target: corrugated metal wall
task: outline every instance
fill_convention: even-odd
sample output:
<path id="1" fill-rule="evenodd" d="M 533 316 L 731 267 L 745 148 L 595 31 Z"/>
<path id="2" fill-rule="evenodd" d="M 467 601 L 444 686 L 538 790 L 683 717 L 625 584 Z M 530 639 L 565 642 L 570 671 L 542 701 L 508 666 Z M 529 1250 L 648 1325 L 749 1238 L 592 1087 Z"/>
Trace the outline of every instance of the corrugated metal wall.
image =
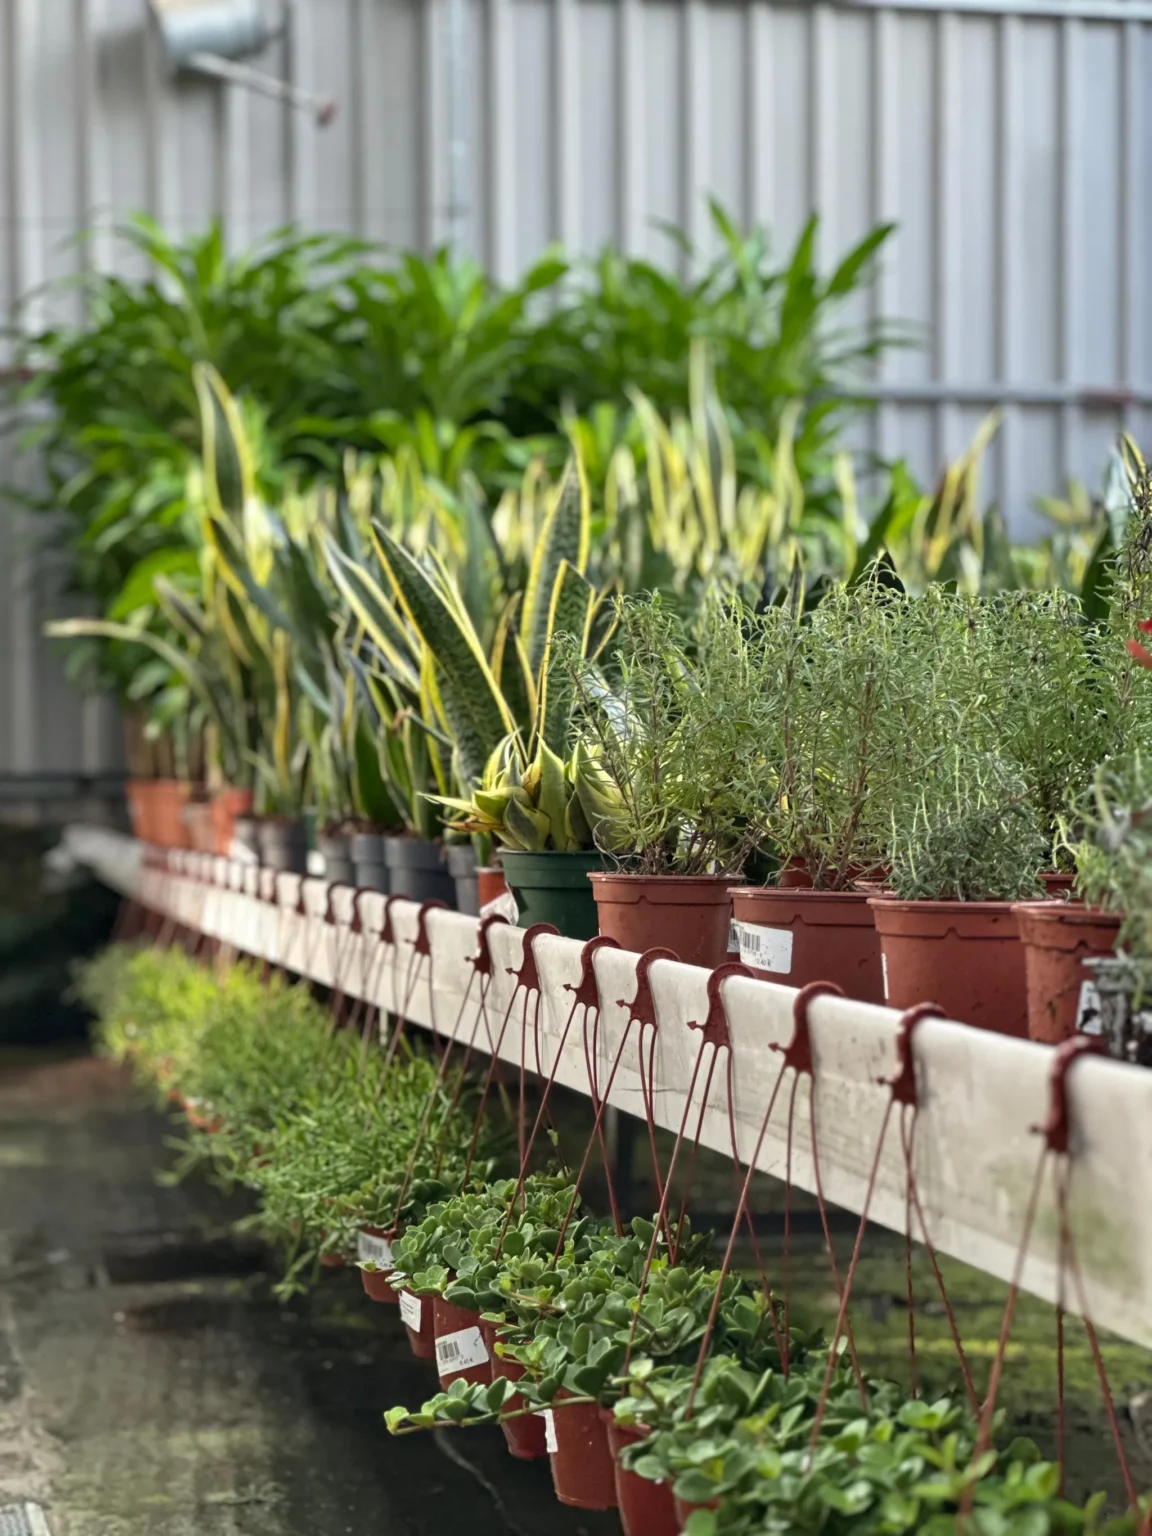
<path id="1" fill-rule="evenodd" d="M 511 277 L 551 239 L 588 250 L 607 240 L 668 260 L 673 252 L 653 221 L 672 220 L 708 246 L 707 192 L 743 219 L 767 221 L 783 250 L 813 207 L 823 213 L 822 250 L 829 260 L 880 218 L 900 224 L 872 302 L 877 313 L 911 322 L 923 344 L 889 357 L 879 383 L 880 409 L 860 430 L 860 446 L 907 457 L 923 477 L 964 444 L 990 404 L 1006 403 L 1007 422 L 989 461 L 988 493 L 1000 499 L 1020 536 L 1039 526 L 1030 500 L 1075 474 L 1094 483 L 1118 426 L 1145 434 L 1152 423 L 1152 327 L 1147 254 L 1152 248 L 1152 4 L 1137 0 L 957 0 L 951 5 L 689 0 L 464 0 L 464 71 L 452 64 L 451 0 L 296 0 L 292 32 L 264 61 L 302 85 L 338 97 L 342 111 L 330 130 L 232 86 L 166 80 L 142 0 L 0 0 L 0 309 L 49 278 L 122 259 L 110 228 L 118 214 L 143 207 L 173 230 L 196 231 L 218 209 L 236 246 L 287 220 L 427 247 L 455 224 L 498 276 Z M 54 573 L 25 554 L 26 533 L 9 518 L 0 531 L 0 771 L 104 766 L 115 738 L 96 705 L 81 710 L 66 695 L 36 636 Z M 465 122 L 469 144 L 462 208 L 450 208 L 452 122 Z M 83 227 L 96 229 L 87 248 L 68 241 Z"/>

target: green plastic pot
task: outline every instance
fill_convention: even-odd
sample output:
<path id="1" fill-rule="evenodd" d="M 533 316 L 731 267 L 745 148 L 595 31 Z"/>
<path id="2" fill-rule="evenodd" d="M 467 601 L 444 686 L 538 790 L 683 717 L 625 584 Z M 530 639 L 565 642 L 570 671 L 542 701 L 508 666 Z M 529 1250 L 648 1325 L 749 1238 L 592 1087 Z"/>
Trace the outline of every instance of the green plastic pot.
<path id="1" fill-rule="evenodd" d="M 584 941 L 598 934 L 598 915 L 589 875 L 604 868 L 600 852 L 515 852 L 505 850 L 501 857 L 506 882 L 516 901 L 519 927 L 526 928 L 538 923 L 552 923 L 563 936 Z"/>

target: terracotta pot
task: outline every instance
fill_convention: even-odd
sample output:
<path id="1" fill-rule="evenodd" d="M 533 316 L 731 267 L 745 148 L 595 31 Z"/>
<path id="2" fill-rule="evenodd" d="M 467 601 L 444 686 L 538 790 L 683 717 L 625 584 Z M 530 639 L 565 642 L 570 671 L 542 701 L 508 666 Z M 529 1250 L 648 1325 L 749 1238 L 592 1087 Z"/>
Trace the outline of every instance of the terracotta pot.
<path id="1" fill-rule="evenodd" d="M 472 1384 L 490 1384 L 492 1376 L 489 1352 L 481 1331 L 479 1312 L 458 1307 L 437 1294 L 433 1299 L 433 1311 L 437 1366 L 441 1386 L 444 1390 L 457 1378 Z"/>
<path id="2" fill-rule="evenodd" d="M 620 1425 L 610 1410 L 601 1410 L 615 1469 L 615 1483 L 620 1519 L 625 1536 L 676 1536 L 679 1530 L 670 1483 L 652 1481 L 624 1468 L 620 1461 L 621 1451 L 645 1437 L 646 1432 Z"/>
<path id="3" fill-rule="evenodd" d="M 156 780 L 153 791 L 153 841 L 165 848 L 185 848 L 190 846 L 188 831 L 183 820 L 183 812 L 188 793 L 188 785 L 178 779 Z"/>
<path id="4" fill-rule="evenodd" d="M 594 1404 L 583 1403 L 573 1407 L 562 1406 L 563 1400 L 574 1395 L 562 1388 L 557 1397 L 558 1406 L 547 1411 L 551 1416 L 550 1459 L 553 1482 L 557 1498 L 563 1504 L 581 1509 L 606 1510 L 616 1507 L 615 1469 L 599 1408 Z"/>
<path id="5" fill-rule="evenodd" d="M 731 927 L 730 876 L 649 876 L 612 872 L 589 874 L 597 909 L 600 934 L 614 939 L 626 950 L 639 954 L 658 945 L 671 949 L 683 963 L 714 969 L 726 961 Z"/>
<path id="6" fill-rule="evenodd" d="M 1014 904 L 1013 908 L 1024 953 L 1027 984 L 1028 1032 L 1030 1039 L 1056 1045 L 1076 1032 L 1083 987 L 1093 982 L 1091 972 L 1084 967 L 1085 960 L 1113 953 L 1122 919 L 1119 913 L 1108 913 L 1069 901 L 1039 901 Z"/>
<path id="7" fill-rule="evenodd" d="M 253 799 L 252 790 L 230 787 L 216 791 L 211 801 L 211 816 L 215 839 L 215 852 L 222 855 L 230 854 L 237 818 L 249 815 L 252 809 Z"/>
<path id="8" fill-rule="evenodd" d="M 693 1513 L 698 1510 L 712 1510 L 719 1507 L 719 1499 L 702 1504 L 689 1503 L 676 1497 L 673 1501 L 676 1518 L 678 1522 L 678 1528 L 682 1530 Z"/>
<path id="9" fill-rule="evenodd" d="M 428 1296 L 416 1296 L 407 1288 L 399 1292 L 399 1306 L 412 1353 L 418 1358 L 432 1360 L 436 1358 L 435 1344 L 433 1299 Z"/>
<path id="10" fill-rule="evenodd" d="M 1074 874 L 1057 871 L 1041 871 L 1038 876 L 1050 898 L 1064 898 L 1070 896 L 1073 889 L 1075 878 Z"/>
<path id="11" fill-rule="evenodd" d="M 322 1253 L 320 1256 L 320 1263 L 321 1267 L 333 1269 L 345 1267 L 345 1258 L 340 1253 Z"/>
<path id="12" fill-rule="evenodd" d="M 141 841 L 155 842 L 155 781 L 150 780 L 128 779 L 125 785 L 131 828 L 134 836 Z"/>
<path id="13" fill-rule="evenodd" d="M 882 946 L 886 995 L 890 1006 L 903 1010 L 925 1001 L 937 1003 L 950 1019 L 1009 1035 L 1026 1036 L 1028 1031 L 1027 992 L 1023 951 L 1010 902 L 904 901 L 888 897 L 868 898 Z"/>
<path id="14" fill-rule="evenodd" d="M 776 878 L 777 886 L 784 889 L 810 889 L 812 885 L 811 875 L 803 858 L 795 855 L 781 867 Z"/>
<path id="15" fill-rule="evenodd" d="M 183 806 L 183 819 L 191 847 L 197 851 L 214 853 L 216 846 L 215 830 L 212 818 L 212 807 L 208 801 L 190 801 Z"/>
<path id="16" fill-rule="evenodd" d="M 507 893 L 508 889 L 504 876 L 503 869 L 499 866 L 482 866 L 477 868 L 478 897 L 481 910 L 489 904 Z"/>
<path id="17" fill-rule="evenodd" d="M 545 1421 L 540 1413 L 521 1413 L 519 1417 L 514 1417 L 500 1423 L 510 1454 L 518 1459 L 539 1460 L 547 1456 Z M 481 1321 L 481 1332 L 490 1357 L 492 1378 L 503 1377 L 511 1381 L 519 1380 L 524 1374 L 524 1367 L 514 1360 L 504 1358 L 497 1353 L 495 1346 L 498 1334 L 497 1324 Z M 506 1401 L 505 1412 L 515 1412 L 524 1408 L 524 1399 L 518 1394 L 513 1394 Z"/>
<path id="18" fill-rule="evenodd" d="M 740 958 L 761 977 L 799 988 L 819 979 L 839 985 L 848 997 L 865 1002 L 884 1003 L 884 990 L 881 946 L 866 895 L 856 892 L 819 892 L 799 887 L 779 888 L 738 887 L 732 890 L 733 914 L 741 944 Z"/>
<path id="19" fill-rule="evenodd" d="M 379 1267 L 372 1270 L 360 1269 L 363 1288 L 370 1299 L 380 1304 L 399 1305 L 399 1294 L 389 1283 L 389 1277 L 395 1271 L 390 1267 Z M 397 1235 L 375 1227 L 364 1227 L 362 1231 L 357 1256 L 359 1261 L 367 1260 L 379 1263 L 373 1240 L 393 1241 Z"/>

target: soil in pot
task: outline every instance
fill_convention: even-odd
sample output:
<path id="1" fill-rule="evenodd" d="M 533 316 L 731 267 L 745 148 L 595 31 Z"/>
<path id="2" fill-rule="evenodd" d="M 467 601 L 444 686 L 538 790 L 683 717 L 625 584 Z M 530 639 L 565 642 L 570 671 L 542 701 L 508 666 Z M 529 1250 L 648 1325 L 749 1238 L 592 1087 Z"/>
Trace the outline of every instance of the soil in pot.
<path id="1" fill-rule="evenodd" d="M 732 890 L 733 916 L 740 945 L 740 957 L 759 977 L 799 988 L 819 979 L 840 986 L 848 997 L 864 1002 L 881 1003 L 885 1001 L 881 946 L 866 894 L 853 892 L 819 892 L 799 886 L 767 888 L 739 887 Z"/>
<path id="2" fill-rule="evenodd" d="M 608 1442 L 606 1429 L 596 1403 L 582 1403 L 571 1407 L 563 1406 L 564 1399 L 573 1396 L 565 1388 L 557 1394 L 557 1407 L 545 1411 L 545 1428 L 554 1487 L 558 1500 L 563 1504 L 582 1509 L 605 1510 L 616 1507 L 615 1469 Z"/>
<path id="3" fill-rule="evenodd" d="M 462 1379 L 471 1384 L 489 1384 L 492 1376 L 489 1352 L 481 1330 L 479 1312 L 461 1308 L 436 1295 L 433 1299 L 433 1307 L 436 1361 L 441 1387 L 445 1390 L 455 1380 Z"/>
<path id="4" fill-rule="evenodd" d="M 360 1264 L 371 1263 L 375 1266 L 372 1270 L 360 1268 L 361 1277 L 364 1290 L 371 1300 L 384 1304 L 398 1305 L 399 1294 L 389 1283 L 389 1277 L 393 1272 L 391 1238 L 383 1229 L 368 1227 L 358 1232 L 357 1247 L 357 1259 Z"/>
<path id="5" fill-rule="evenodd" d="M 481 909 L 507 893 L 508 889 L 504 876 L 503 869 L 499 866 L 485 866 L 477 868 L 478 898 Z"/>
<path id="6" fill-rule="evenodd" d="M 519 1417 L 512 1417 L 500 1423 L 510 1454 L 519 1460 L 539 1460 L 547 1456 L 545 1421 L 541 1413 L 519 1413 Z M 511 1381 L 519 1380 L 524 1374 L 524 1367 L 517 1362 L 499 1355 L 495 1347 L 498 1334 L 497 1324 L 481 1321 L 481 1333 L 490 1357 L 492 1378 L 504 1377 Z M 523 1398 L 514 1393 L 507 1400 L 504 1411 L 515 1414 L 525 1407 Z"/>
<path id="7" fill-rule="evenodd" d="M 451 907 L 455 900 L 455 884 L 444 861 L 444 849 L 441 843 L 409 837 L 385 836 L 383 840 L 390 893 L 420 903 L 439 899 Z"/>
<path id="8" fill-rule="evenodd" d="M 350 841 L 350 854 L 354 868 L 354 883 L 359 888 L 385 893 L 389 891 L 388 874 L 385 858 L 383 835 L 377 832 L 357 832 L 352 834 Z"/>
<path id="9" fill-rule="evenodd" d="M 1024 953 L 1027 986 L 1029 1038 L 1043 1043 L 1057 1044 L 1077 1032 L 1082 1014 L 1097 1012 L 1095 983 L 1084 961 L 1113 953 L 1122 919 L 1119 913 L 1108 913 L 1069 901 L 1018 902 L 1013 908 Z"/>
<path id="10" fill-rule="evenodd" d="M 615 1469 L 615 1482 L 620 1520 L 625 1536 L 677 1536 L 679 1528 L 670 1483 L 651 1481 L 625 1469 L 620 1460 L 622 1450 L 644 1438 L 642 1432 L 620 1425 L 609 1409 L 602 1412 Z"/>
<path id="11" fill-rule="evenodd" d="M 398 1292 L 400 1313 L 413 1355 L 421 1359 L 436 1360 L 433 1296 L 416 1296 L 408 1288 Z"/>
<path id="12" fill-rule="evenodd" d="M 948 1018 L 995 1032 L 1022 1037 L 1028 1034 L 1027 992 L 1024 957 L 1011 902 L 905 901 L 888 897 L 868 898 L 882 946 L 886 999 L 890 1006 L 903 1010 L 924 1002 L 938 1003 Z"/>
<path id="13" fill-rule="evenodd" d="M 570 853 L 548 852 L 539 853 L 506 851 L 501 855 L 506 884 L 516 900 L 519 927 L 526 928 L 538 923 L 552 923 L 562 936 L 583 941 L 595 937 L 599 930 L 596 902 L 588 876 L 603 869 L 602 855 L 597 851 Z"/>
<path id="14" fill-rule="evenodd" d="M 467 915 L 478 916 L 480 911 L 479 890 L 476 857 L 472 844 L 447 844 L 445 850 L 447 867 L 455 885 L 455 903 L 458 911 Z"/>
<path id="15" fill-rule="evenodd" d="M 599 933 L 616 940 L 623 949 L 637 953 L 659 946 L 670 948 L 683 963 L 714 969 L 727 960 L 732 914 L 729 876 L 648 876 L 614 872 L 592 872 L 589 877 L 597 907 Z"/>
<path id="16" fill-rule="evenodd" d="M 280 872 L 306 874 L 308 848 L 306 827 L 302 821 L 270 818 L 258 821 L 258 833 L 261 861 L 265 866 Z"/>

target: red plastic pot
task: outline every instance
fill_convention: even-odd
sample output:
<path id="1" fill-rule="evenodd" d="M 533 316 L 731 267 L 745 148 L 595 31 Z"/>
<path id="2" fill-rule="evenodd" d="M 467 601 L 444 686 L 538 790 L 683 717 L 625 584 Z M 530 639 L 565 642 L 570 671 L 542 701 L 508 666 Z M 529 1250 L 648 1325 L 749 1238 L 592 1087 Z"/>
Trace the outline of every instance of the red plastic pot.
<path id="1" fill-rule="evenodd" d="M 510 1454 L 518 1459 L 539 1460 L 547 1456 L 546 1431 L 542 1413 L 521 1414 L 500 1423 Z M 519 1380 L 524 1374 L 524 1367 L 517 1362 L 499 1355 L 495 1347 L 498 1334 L 497 1325 L 481 1321 L 481 1332 L 490 1357 L 492 1379 L 503 1377 L 511 1381 Z M 525 1408 L 524 1399 L 516 1393 L 507 1398 L 504 1411 L 514 1413 Z"/>
<path id="2" fill-rule="evenodd" d="M 673 1501 L 676 1519 L 678 1523 L 678 1529 L 683 1529 L 692 1513 L 698 1510 L 712 1510 L 719 1507 L 719 1500 L 715 1500 L 702 1504 L 690 1503 L 675 1497 Z"/>
<path id="3" fill-rule="evenodd" d="M 1083 988 L 1093 980 L 1083 961 L 1113 953 L 1122 919 L 1120 914 L 1106 912 L 1071 901 L 1040 901 L 1014 904 L 1013 910 L 1023 948 L 1027 987 L 1028 1033 L 1032 1040 L 1055 1045 L 1075 1033 Z"/>
<path id="4" fill-rule="evenodd" d="M 235 830 L 235 822 L 238 817 L 251 815 L 253 804 L 252 790 L 228 787 L 214 793 L 211 803 L 211 814 L 215 843 L 215 852 L 224 855 L 229 854 Z"/>
<path id="5" fill-rule="evenodd" d="M 508 890 L 503 871 L 499 866 L 479 866 L 476 871 L 478 886 L 478 899 L 481 910 L 490 903 L 507 894 Z"/>
<path id="6" fill-rule="evenodd" d="M 394 1305 L 399 1305 L 399 1294 L 389 1283 L 389 1276 L 395 1271 L 390 1267 L 380 1267 L 373 1270 L 360 1269 L 363 1288 L 368 1297 L 375 1302 Z M 396 1233 L 373 1227 L 366 1227 L 361 1230 L 366 1237 L 372 1239 L 389 1240 L 395 1238 Z M 376 1262 L 372 1253 L 367 1251 L 368 1245 L 361 1243 L 358 1247 L 358 1258 L 361 1262 L 367 1259 Z"/>
<path id="7" fill-rule="evenodd" d="M 492 1376 L 489 1352 L 481 1331 L 479 1312 L 458 1307 L 437 1294 L 433 1299 L 433 1313 L 436 1360 L 441 1387 L 445 1389 L 455 1380 L 462 1379 L 471 1384 L 489 1384 Z"/>
<path id="8" fill-rule="evenodd" d="M 612 872 L 589 874 L 597 907 L 599 934 L 615 939 L 623 949 L 637 953 L 659 946 L 671 949 L 682 963 L 714 969 L 727 960 L 732 911 L 728 876 L 648 876 Z"/>
<path id="9" fill-rule="evenodd" d="M 153 841 L 166 848 L 186 848 L 190 846 L 190 839 L 183 815 L 185 803 L 188 797 L 189 785 L 183 781 L 172 779 L 156 780 L 153 787 Z"/>
<path id="10" fill-rule="evenodd" d="M 141 841 L 155 842 L 155 814 L 154 810 L 155 798 L 155 780 L 128 779 L 125 785 L 131 828 L 134 836 Z"/>
<path id="11" fill-rule="evenodd" d="M 625 1536 L 677 1536 L 679 1529 L 670 1485 L 665 1482 L 654 1482 L 624 1468 L 620 1459 L 623 1449 L 644 1439 L 646 1432 L 621 1425 L 610 1410 L 601 1410 L 615 1469 L 615 1484 L 620 1518 Z"/>
<path id="12" fill-rule="evenodd" d="M 1048 896 L 1054 898 L 1063 898 L 1069 896 L 1072 892 L 1075 880 L 1075 874 L 1058 871 L 1040 871 L 1039 878 Z"/>
<path id="13" fill-rule="evenodd" d="M 1029 1032 L 1024 954 L 1010 902 L 905 901 L 886 897 L 868 899 L 881 943 L 888 1004 L 902 1010 L 924 1002 L 936 1002 L 950 1019 L 1004 1034 L 1024 1037 Z"/>
<path id="14" fill-rule="evenodd" d="M 585 1402 L 573 1407 L 563 1406 L 563 1401 L 573 1395 L 562 1388 L 557 1397 L 557 1406 L 546 1411 L 551 1430 L 548 1440 L 552 1477 L 557 1498 L 563 1504 L 581 1509 L 606 1510 L 616 1507 L 615 1467 L 608 1444 L 607 1433 L 597 1405 Z"/>
<path id="15" fill-rule="evenodd" d="M 416 1295 L 406 1288 L 398 1293 L 400 1311 L 413 1355 L 421 1359 L 432 1360 L 436 1359 L 433 1297 Z"/>
<path id="16" fill-rule="evenodd" d="M 797 886 L 781 888 L 738 887 L 732 891 L 734 921 L 741 926 L 741 958 L 759 977 L 799 988 L 813 981 L 829 981 L 841 987 L 847 996 L 863 1002 L 883 1003 L 884 994 L 881 944 L 865 894 L 854 892 L 819 892 Z"/>

